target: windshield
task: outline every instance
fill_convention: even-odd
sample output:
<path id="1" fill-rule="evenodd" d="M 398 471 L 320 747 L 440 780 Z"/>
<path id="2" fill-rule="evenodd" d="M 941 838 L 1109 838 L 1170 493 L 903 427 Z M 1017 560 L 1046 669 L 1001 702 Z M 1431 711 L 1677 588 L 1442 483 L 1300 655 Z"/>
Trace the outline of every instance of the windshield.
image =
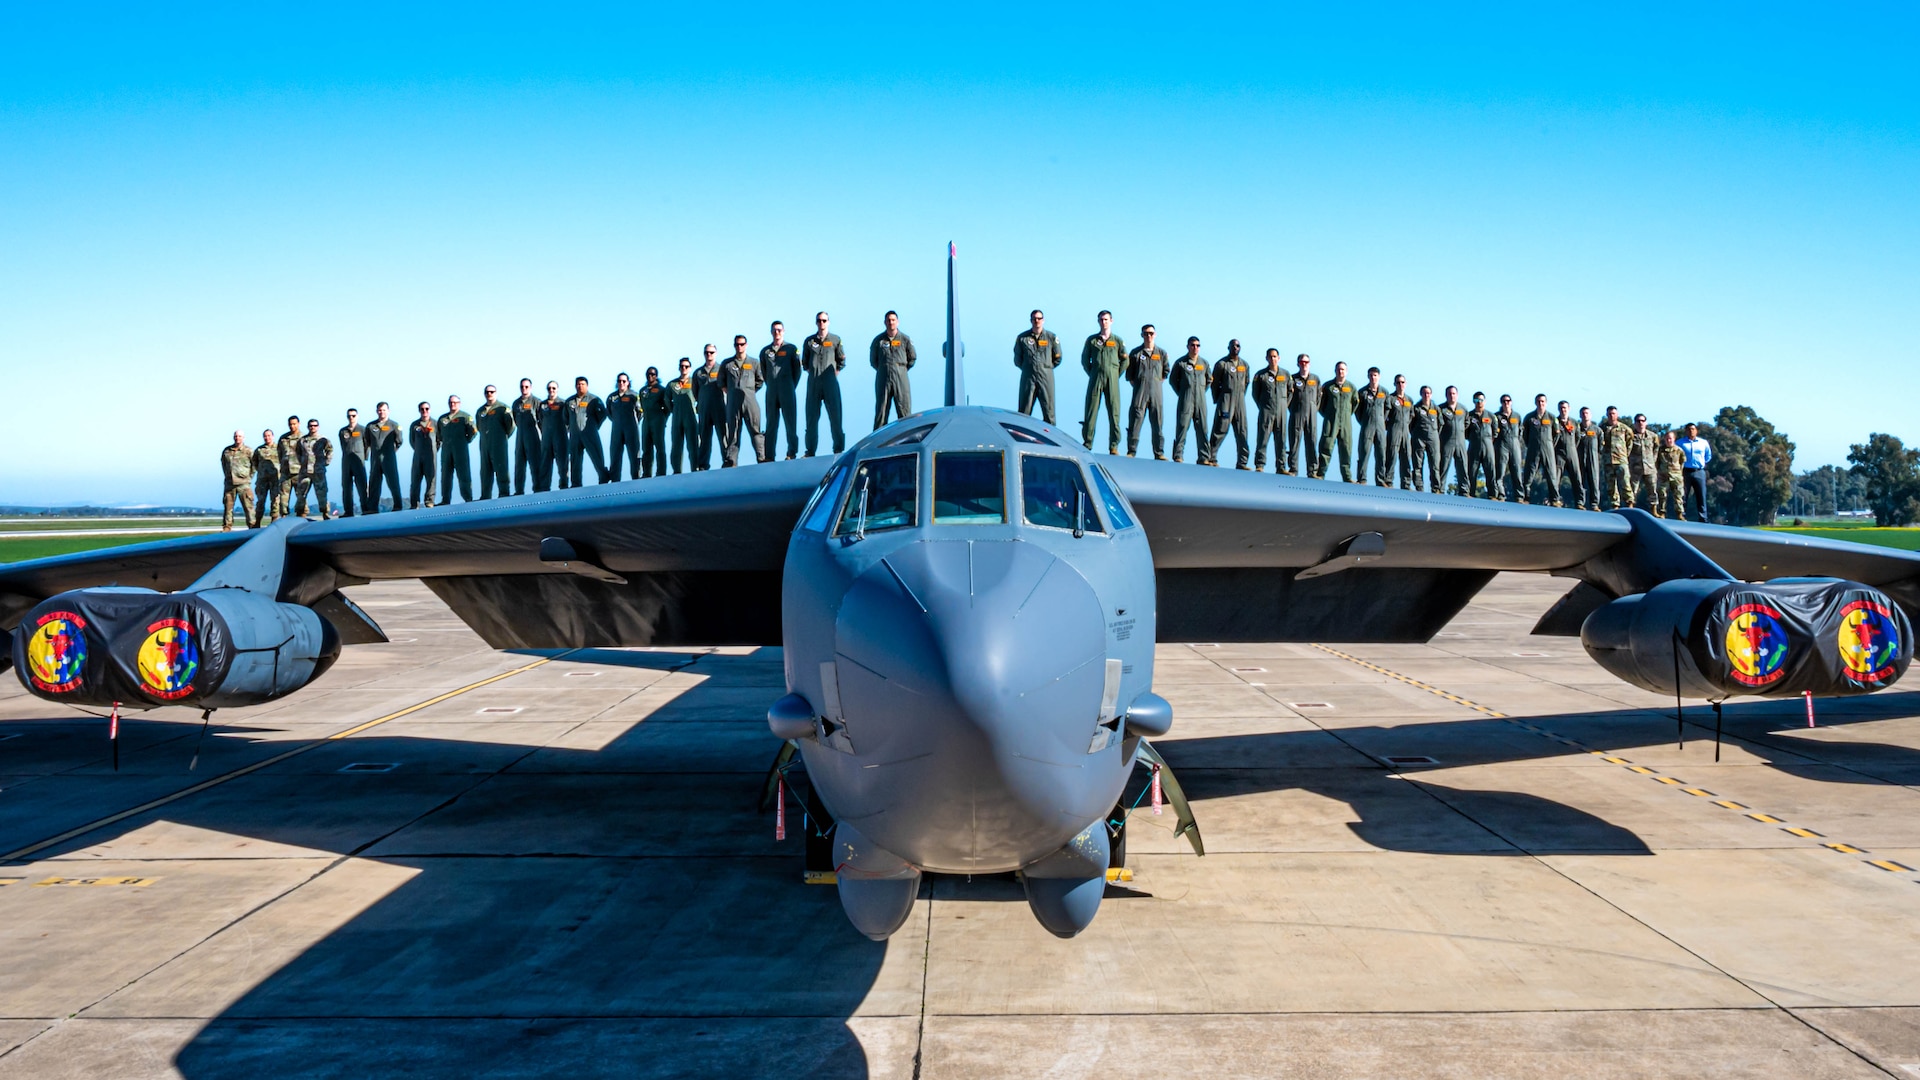
<path id="1" fill-rule="evenodd" d="M 820 531 L 826 528 L 839 504 L 839 493 L 849 472 L 845 465 L 840 465 L 833 470 L 816 491 L 802 519 L 801 529 L 809 531 Z"/>
<path id="2" fill-rule="evenodd" d="M 844 536 L 860 532 L 913 526 L 917 519 L 917 454 L 908 454 L 867 460 L 855 468 L 835 535 Z M 864 523 L 861 519 L 863 494 L 865 499 Z"/>
<path id="3" fill-rule="evenodd" d="M 1082 528 L 1089 532 L 1104 532 L 1085 485 L 1083 474 L 1077 463 L 1068 459 L 1030 455 L 1023 455 L 1022 461 L 1023 511 L 1027 524 L 1066 529 Z"/>
<path id="4" fill-rule="evenodd" d="M 1006 521 L 1003 455 L 1000 451 L 981 452 L 941 452 L 934 456 L 933 519 L 936 524 L 1000 524 Z"/>
<path id="5" fill-rule="evenodd" d="M 1124 504 L 1120 498 L 1110 476 L 1103 466 L 1096 465 L 1094 469 L 1094 480 L 1107 510 L 1109 520 L 1114 524 L 1117 531 L 1132 527 L 1133 521 Z"/>

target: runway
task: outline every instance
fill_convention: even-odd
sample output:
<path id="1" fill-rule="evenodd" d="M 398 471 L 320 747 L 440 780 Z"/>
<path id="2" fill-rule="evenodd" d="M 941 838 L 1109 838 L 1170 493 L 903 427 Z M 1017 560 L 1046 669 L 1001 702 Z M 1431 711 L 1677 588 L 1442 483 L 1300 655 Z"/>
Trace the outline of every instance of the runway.
<path id="1" fill-rule="evenodd" d="M 118 773 L 110 765 L 104 722 L 30 698 L 9 673 L 0 696 L 0 1078 L 387 1074 L 437 1077 L 767 1075 L 970 1077 L 1118 1074 L 1351 1077 L 1920 1076 L 1920 698 L 1909 690 L 1819 703 L 1812 729 L 1799 701 L 1729 705 L 1717 764 L 1712 711 L 1689 705 L 1680 748 L 1672 705 L 1611 679 L 1571 640 L 1526 634 L 1566 581 L 1505 574 L 1429 645 L 1160 645 L 1155 686 L 1175 707 L 1174 731 L 1158 744 L 1193 798 L 1208 855 L 1172 838 L 1173 815 L 1137 811 L 1128 837 L 1132 883 L 1114 887 L 1085 935 L 1060 942 L 1036 925 L 1013 878 L 932 878 L 906 927 L 881 946 L 852 931 L 831 888 L 803 884 L 798 827 L 781 844 L 754 802 L 775 749 L 763 711 L 783 690 L 779 650 L 492 652 L 417 583 L 351 589 L 394 642 L 351 648 L 321 682 L 281 703 L 215 714 L 203 740 L 198 712 L 169 709 L 125 720 Z"/>

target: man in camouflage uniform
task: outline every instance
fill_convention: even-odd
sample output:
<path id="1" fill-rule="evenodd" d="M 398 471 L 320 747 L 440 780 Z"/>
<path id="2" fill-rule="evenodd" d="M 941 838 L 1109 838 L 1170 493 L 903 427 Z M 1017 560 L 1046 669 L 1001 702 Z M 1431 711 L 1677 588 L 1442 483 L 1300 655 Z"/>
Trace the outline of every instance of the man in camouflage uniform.
<path id="1" fill-rule="evenodd" d="M 536 493 L 548 490 L 547 481 L 544 476 L 546 455 L 541 443 L 541 424 L 540 399 L 533 394 L 533 383 L 528 377 L 520 380 L 520 394 L 511 405 L 514 430 L 513 454 L 514 458 L 514 495 L 525 494 L 529 473 L 532 477 L 533 489 Z"/>
<path id="2" fill-rule="evenodd" d="M 505 402 L 500 401 L 497 387 L 490 384 L 484 388 L 484 403 L 474 414 L 474 422 L 478 432 L 480 468 L 480 499 L 493 499 L 496 483 L 500 498 L 510 494 L 509 446 L 515 432 L 514 410 Z"/>
<path id="3" fill-rule="evenodd" d="M 231 446 L 224 447 L 221 456 L 221 465 L 223 474 L 222 531 L 231 531 L 234 521 L 234 505 L 237 500 L 242 506 L 242 525 L 251 528 L 257 526 L 253 489 L 253 452 L 246 442 L 243 432 L 235 430 Z"/>
<path id="4" fill-rule="evenodd" d="M 1109 311 L 1102 310 L 1098 314 L 1099 330 L 1088 336 L 1083 346 L 1081 364 L 1089 379 L 1082 428 L 1083 444 L 1087 450 L 1092 451 L 1099 410 L 1104 397 L 1109 426 L 1109 454 L 1118 454 L 1121 439 L 1119 393 L 1120 380 L 1126 365 L 1127 350 L 1122 339 L 1111 331 L 1113 317 Z"/>
<path id="5" fill-rule="evenodd" d="M 1445 399 L 1439 409 L 1440 444 L 1436 491 L 1443 492 L 1447 490 L 1447 478 L 1451 472 L 1456 494 L 1472 497 L 1473 478 L 1468 469 L 1466 445 L 1467 441 L 1467 409 L 1460 403 L 1458 387 L 1448 386 L 1445 390 Z"/>
<path id="6" fill-rule="evenodd" d="M 1187 353 L 1171 366 L 1169 380 L 1176 395 L 1176 417 L 1171 459 L 1183 462 L 1185 441 L 1190 428 L 1195 441 L 1197 460 L 1204 463 L 1209 443 L 1206 419 L 1206 401 L 1211 379 L 1209 368 L 1201 355 L 1201 341 L 1196 335 L 1187 338 Z"/>
<path id="7" fill-rule="evenodd" d="M 1557 422 L 1547 406 L 1547 396 L 1543 393 L 1536 395 L 1534 410 L 1525 416 L 1523 423 L 1525 442 L 1525 466 L 1522 489 L 1528 503 L 1534 503 L 1535 482 L 1544 481 L 1549 505 L 1561 506 L 1558 471 L 1555 462 L 1558 428 Z"/>
<path id="8" fill-rule="evenodd" d="M 1297 370 L 1289 378 L 1289 400 L 1287 404 L 1287 431 L 1285 465 L 1276 464 L 1277 471 L 1290 472 L 1297 476 L 1317 477 L 1319 473 L 1317 457 L 1318 441 L 1316 430 L 1319 410 L 1321 385 L 1318 376 L 1310 373 L 1310 357 L 1302 352 L 1296 358 Z"/>
<path id="9" fill-rule="evenodd" d="M 683 460 L 692 458 L 694 468 L 698 469 L 698 390 L 693 380 L 691 358 L 683 357 L 678 360 L 678 377 L 668 385 L 672 471 L 676 474 L 682 472 Z M 812 456 L 813 428 L 808 428 L 809 450 L 808 456 Z"/>
<path id="10" fill-rule="evenodd" d="M 1651 513 L 1657 513 L 1657 494 L 1656 479 L 1659 436 L 1649 429 L 1645 414 L 1635 414 L 1629 465 L 1634 478 L 1635 504 Z"/>
<path id="11" fill-rule="evenodd" d="M 1467 413 L 1468 439 L 1468 474 L 1464 486 L 1469 495 L 1475 494 L 1475 482 L 1484 482 L 1484 490 L 1479 496 L 1488 499 L 1498 498 L 1498 487 L 1496 477 L 1496 426 L 1499 422 L 1496 414 L 1486 408 L 1484 392 L 1476 391 L 1472 398 L 1473 408 Z"/>
<path id="12" fill-rule="evenodd" d="M 1237 452 L 1236 468 L 1244 470 L 1248 468 L 1247 422 L 1244 412 L 1249 379 L 1248 367 L 1241 355 L 1241 343 L 1235 339 L 1230 341 L 1228 354 L 1215 363 L 1210 385 L 1215 404 L 1211 436 L 1205 450 L 1203 464 L 1217 466 L 1219 449 L 1230 429 L 1233 433 Z"/>
<path id="13" fill-rule="evenodd" d="M 1571 414 L 1570 402 L 1561 399 L 1557 405 L 1555 436 L 1555 458 L 1559 475 L 1568 490 L 1562 505 L 1579 509 L 1587 499 L 1579 463 L 1579 425 Z"/>
<path id="14" fill-rule="evenodd" d="M 1057 335 L 1044 329 L 1044 312 L 1036 308 L 1030 314 L 1030 328 L 1017 335 L 1014 347 L 1014 363 L 1021 373 L 1018 393 L 1019 413 L 1030 416 L 1037 402 L 1043 420 L 1049 424 L 1056 424 L 1054 370 L 1062 363 L 1062 351 Z"/>
<path id="15" fill-rule="evenodd" d="M 844 348 L 840 337 L 829 332 L 829 314 L 822 310 L 816 314 L 816 332 L 804 340 L 802 350 L 803 366 L 807 372 L 805 456 L 814 457 L 818 446 L 817 427 L 822 405 L 826 407 L 831 433 L 833 452 L 836 456 L 845 450 L 845 438 L 842 423 L 842 404 L 837 375 L 846 364 Z M 676 451 L 676 472 L 678 456 Z"/>
<path id="16" fill-rule="evenodd" d="M 425 492 L 424 507 L 431 508 L 436 504 L 437 490 L 436 460 L 438 453 L 435 425 L 431 415 L 429 402 L 422 401 L 417 404 L 418 417 L 408 427 L 408 443 L 411 453 L 409 480 L 409 509 L 418 509 L 423 507 L 422 492 L 423 483 Z"/>
<path id="17" fill-rule="evenodd" d="M 330 501 L 328 470 L 334 458 L 333 445 L 320 431 L 320 421 L 311 418 L 307 423 L 307 432 L 303 440 L 311 470 L 308 485 L 302 488 L 299 512 L 304 516 L 308 516 L 306 497 L 310 490 L 314 498 L 314 504 L 321 519 L 326 520 L 332 517 Z"/>
<path id="18" fill-rule="evenodd" d="M 1655 515 L 1672 520 L 1683 520 L 1682 481 L 1685 457 L 1673 433 L 1669 431 L 1663 435 L 1657 452 L 1658 474 L 1658 489 L 1655 501 Z"/>
<path id="19" fill-rule="evenodd" d="M 1374 465 L 1373 481 L 1376 486 L 1390 487 L 1391 463 L 1387 443 L 1388 404 L 1392 395 L 1380 382 L 1381 370 L 1377 366 L 1368 368 L 1368 383 L 1356 393 L 1355 413 L 1360 425 L 1359 448 L 1355 481 L 1361 483 L 1367 483 L 1369 460 Z"/>
<path id="20" fill-rule="evenodd" d="M 1593 421 L 1591 407 L 1582 407 L 1579 412 L 1577 427 L 1578 461 L 1582 476 L 1582 488 L 1585 496 L 1584 509 L 1595 512 L 1600 509 L 1600 492 L 1604 483 L 1605 471 L 1602 465 L 1603 450 L 1601 427 Z"/>
<path id="21" fill-rule="evenodd" d="M 622 462 L 626 462 L 628 479 L 640 479 L 642 474 L 639 399 L 627 372 L 617 374 L 615 391 L 605 399 L 604 406 L 610 431 L 607 449 L 609 477 L 614 481 L 620 480 Z"/>
<path id="22" fill-rule="evenodd" d="M 472 502 L 471 461 L 470 447 L 479 430 L 472 416 L 461 408 L 461 399 L 455 395 L 448 398 L 447 411 L 436 422 L 435 438 L 439 454 L 439 472 L 445 486 L 445 505 L 453 505 L 457 481 L 461 501 Z"/>
<path id="23" fill-rule="evenodd" d="M 401 508 L 400 494 L 401 490 L 397 457 L 403 434 L 400 424 L 390 416 L 388 403 L 383 401 L 376 405 L 376 420 L 365 428 L 369 457 L 370 473 L 365 513 L 372 514 L 378 511 L 380 493 L 383 482 L 390 492 L 393 510 Z"/>
<path id="24" fill-rule="evenodd" d="M 270 524 L 281 516 L 275 510 L 276 496 L 279 489 L 280 456 L 272 430 L 263 430 L 263 442 L 253 449 L 251 458 L 255 489 L 256 508 L 254 512 L 254 525 Z"/>
<path id="25" fill-rule="evenodd" d="M 649 366 L 646 370 L 644 383 L 638 392 L 642 450 L 641 457 L 642 476 L 648 478 L 668 475 L 668 423 L 673 410 L 673 396 L 661 380 L 657 366 Z M 789 434 L 792 439 L 798 439 L 793 430 L 794 415 L 789 415 Z M 792 362 L 797 365 L 797 351 Z"/>
<path id="26" fill-rule="evenodd" d="M 1251 382 L 1251 395 L 1255 406 L 1253 471 L 1263 471 L 1269 443 L 1273 444 L 1276 472 L 1284 474 L 1287 457 L 1286 436 L 1287 407 L 1290 401 L 1291 383 L 1289 375 L 1280 368 L 1280 354 L 1277 348 L 1268 348 L 1265 357 L 1265 366 L 1254 373 Z"/>
<path id="27" fill-rule="evenodd" d="M 575 394 L 567 398 L 567 421 L 572 487 L 585 487 L 584 458 L 592 460 L 598 484 L 609 482 L 609 473 L 604 456 L 599 432 L 607 416 L 605 405 L 600 397 L 590 392 L 588 377 L 578 376 L 575 380 Z"/>
<path id="28" fill-rule="evenodd" d="M 727 401 L 725 377 L 716 359 L 717 351 L 715 345 L 707 344 L 703 346 L 703 365 L 694 370 L 692 377 L 696 393 L 699 434 L 698 446 L 693 466 L 694 471 L 706 471 L 711 468 L 712 452 L 717 442 L 722 446 L 723 461 L 726 433 Z"/>
<path id="29" fill-rule="evenodd" d="M 1600 427 L 1604 443 L 1607 467 L 1605 489 L 1608 510 L 1634 506 L 1635 497 L 1630 463 L 1634 440 L 1632 427 L 1621 418 L 1617 406 L 1608 406 L 1604 421 Z"/>
<path id="30" fill-rule="evenodd" d="M 1342 482 L 1351 482 L 1354 477 L 1352 465 L 1353 441 L 1353 417 L 1355 402 L 1355 387 L 1346 379 L 1347 363 L 1340 362 L 1335 365 L 1335 378 L 1321 385 L 1320 415 L 1323 425 L 1319 445 L 1316 473 L 1324 479 L 1337 447 Z"/>
<path id="31" fill-rule="evenodd" d="M 725 390 L 726 432 L 723 442 L 722 468 L 737 467 L 739 457 L 741 433 L 743 424 L 752 443 L 753 461 L 760 462 L 767 460 L 758 407 L 758 391 L 761 384 L 759 367 L 747 351 L 748 341 L 744 335 L 736 335 L 733 341 L 735 352 L 722 366 L 722 378 Z M 880 339 L 875 340 L 876 358 L 884 345 Z M 889 317 L 889 326 L 897 327 L 897 318 Z M 911 343 L 907 342 L 907 350 L 911 353 Z M 899 335 L 899 340 L 905 341 L 905 335 Z"/>
<path id="32" fill-rule="evenodd" d="M 1136 456 L 1143 419 L 1151 426 L 1151 449 L 1155 460 L 1165 460 L 1162 426 L 1163 383 L 1167 376 L 1168 356 L 1154 343 L 1158 332 L 1152 324 L 1141 326 L 1142 344 L 1131 351 L 1128 357 L 1127 379 L 1131 387 L 1131 396 L 1127 434 L 1127 457 Z"/>
<path id="33" fill-rule="evenodd" d="M 765 440 L 767 459 L 771 461 L 776 451 L 784 417 L 786 436 L 786 460 L 797 459 L 799 451 L 798 388 L 802 367 L 798 348 L 784 339 L 784 323 L 774 320 L 770 325 L 771 343 L 758 351 L 761 377 L 766 390 Z"/>
<path id="34" fill-rule="evenodd" d="M 310 519 L 308 504 L 317 467 L 314 457 L 314 438 L 317 434 L 317 421 L 309 421 L 306 430 L 297 434 L 295 473 L 290 490 L 288 510 L 289 514 Z"/>
<path id="35" fill-rule="evenodd" d="M 558 394 L 559 386 L 557 381 L 550 380 L 546 385 L 546 397 L 536 403 L 535 415 L 537 419 L 541 452 L 541 464 L 536 491 L 549 491 L 556 486 L 561 489 L 568 488 L 570 461 L 568 437 L 569 406 Z"/>
<path id="36" fill-rule="evenodd" d="M 887 424 L 890 405 L 896 420 L 912 413 L 909 373 L 918 358 L 910 337 L 899 330 L 899 319 L 896 312 L 888 311 L 884 317 L 884 329 L 870 343 L 870 363 L 875 372 L 876 413 L 873 427 L 875 431 Z"/>
<path id="37" fill-rule="evenodd" d="M 1399 487 L 1404 490 L 1412 489 L 1416 475 L 1413 461 L 1412 430 L 1414 401 L 1405 394 L 1407 379 L 1398 373 L 1394 378 L 1393 391 L 1387 402 L 1387 439 L 1388 479 L 1392 481 L 1392 469 L 1397 466 Z"/>
<path id="38" fill-rule="evenodd" d="M 277 487 L 274 498 L 274 515 L 276 519 L 287 516 L 292 512 L 295 490 L 308 470 L 301 441 L 300 417 L 290 415 L 287 420 L 287 431 L 277 439 L 276 446 L 279 467 Z"/>
<path id="39" fill-rule="evenodd" d="M 364 513 L 369 504 L 369 475 L 367 466 L 368 450 L 365 427 L 357 422 L 357 409 L 347 409 L 346 423 L 338 432 L 338 445 L 341 462 L 343 517 L 353 517 L 357 503 Z"/>
<path id="40" fill-rule="evenodd" d="M 1524 420 L 1513 411 L 1511 395 L 1503 394 L 1495 418 L 1496 422 L 1495 469 L 1502 491 L 1494 497 L 1504 501 L 1527 502 L 1521 471 L 1524 455 L 1522 437 Z"/>

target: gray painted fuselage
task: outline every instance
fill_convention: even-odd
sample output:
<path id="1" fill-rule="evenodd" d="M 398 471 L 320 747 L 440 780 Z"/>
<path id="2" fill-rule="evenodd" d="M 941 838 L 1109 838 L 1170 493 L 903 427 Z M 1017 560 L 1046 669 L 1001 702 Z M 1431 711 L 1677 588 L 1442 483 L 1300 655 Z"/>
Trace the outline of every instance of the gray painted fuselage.
<path id="1" fill-rule="evenodd" d="M 1093 477 L 1094 459 L 1058 430 L 1025 416 L 986 407 L 932 409 L 877 431 L 845 454 L 790 541 L 783 578 L 785 680 L 820 715 L 817 737 L 799 740 L 810 780 L 835 818 L 919 870 L 991 874 L 1028 867 L 1105 817 L 1123 791 L 1137 741 L 1125 735 L 1124 714 L 1153 681 L 1155 581 L 1148 542 L 1138 524 L 1118 529 Z M 949 523 L 935 519 L 935 458 L 950 452 L 1004 454 L 1005 523 Z M 905 453 L 918 457 L 917 513 L 911 526 L 866 529 L 865 535 L 834 535 L 837 518 L 858 515 L 857 471 L 862 464 Z M 1023 510 L 1024 456 L 1070 460 L 1089 486 L 1084 530 L 1031 524 Z M 1117 662 L 1117 693 L 1109 690 L 1109 661 Z M 1049 442 L 1016 439 L 1007 424 Z"/>

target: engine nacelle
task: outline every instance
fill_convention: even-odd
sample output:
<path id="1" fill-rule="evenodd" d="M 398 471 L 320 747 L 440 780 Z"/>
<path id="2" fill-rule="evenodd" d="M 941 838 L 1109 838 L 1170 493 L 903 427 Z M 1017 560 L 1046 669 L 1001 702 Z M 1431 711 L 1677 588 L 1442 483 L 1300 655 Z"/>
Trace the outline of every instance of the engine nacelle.
<path id="1" fill-rule="evenodd" d="M 1911 627 L 1903 610 L 1880 591 L 1858 583 L 1832 579 L 1781 579 L 1761 584 L 1689 579 L 1665 582 L 1643 593 L 1617 599 L 1590 614 L 1581 627 L 1582 645 L 1601 666 L 1624 681 L 1659 694 L 1691 697 L 1717 699 L 1735 695 L 1796 696 L 1807 691 L 1819 696 L 1863 694 L 1886 688 L 1904 673 L 1912 657 Z"/>
<path id="2" fill-rule="evenodd" d="M 21 682 L 38 697 L 67 704 L 145 708 L 176 704 L 207 708 L 252 705 L 280 698 L 311 683 L 337 659 L 342 645 L 333 626 L 310 609 L 232 587 L 178 594 L 119 587 L 75 590 L 47 599 L 28 612 L 13 632 L 12 657 Z"/>

